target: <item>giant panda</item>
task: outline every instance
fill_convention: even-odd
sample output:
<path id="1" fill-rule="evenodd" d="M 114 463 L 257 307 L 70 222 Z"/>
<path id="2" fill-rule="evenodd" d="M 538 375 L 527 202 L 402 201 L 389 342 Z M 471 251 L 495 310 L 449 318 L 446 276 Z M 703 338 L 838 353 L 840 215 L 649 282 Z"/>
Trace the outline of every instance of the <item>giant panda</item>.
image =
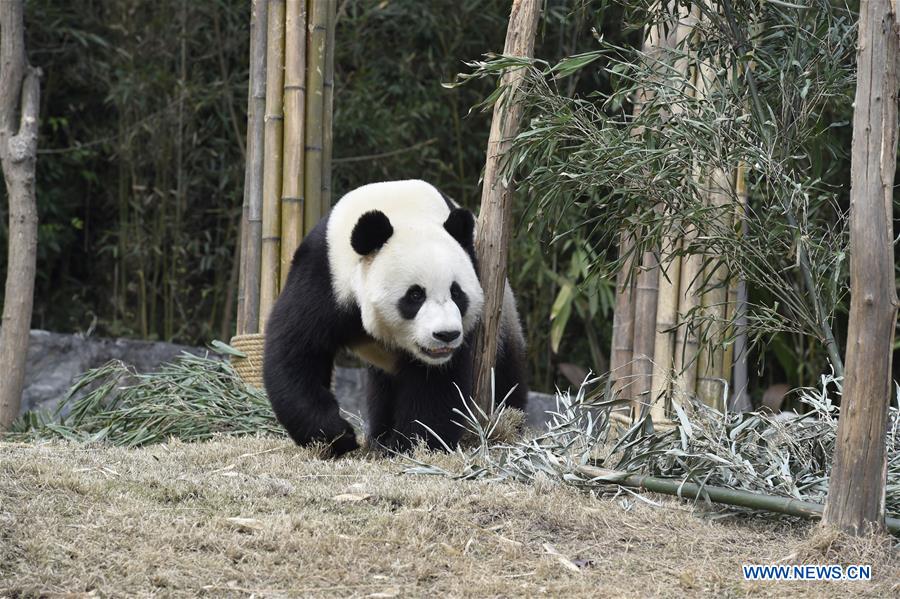
<path id="1" fill-rule="evenodd" d="M 266 391 L 277 418 L 298 445 L 324 442 L 335 457 L 359 447 L 352 426 L 340 416 L 338 404 L 330 389 L 335 356 L 346 348 L 368 363 L 367 432 L 370 446 L 405 452 L 419 439 L 432 448 L 457 445 L 462 432 L 453 409 L 463 407 L 461 396 L 472 397 L 474 331 L 482 313 L 483 293 L 478 280 L 474 246 L 474 217 L 425 181 L 408 180 L 367 184 L 344 195 L 306 237 L 294 254 L 287 280 L 267 322 L 263 372 Z M 510 407 L 524 410 L 527 396 L 525 374 L 525 344 L 511 289 L 507 282 L 503 301 L 495 371 L 495 395 Z"/>

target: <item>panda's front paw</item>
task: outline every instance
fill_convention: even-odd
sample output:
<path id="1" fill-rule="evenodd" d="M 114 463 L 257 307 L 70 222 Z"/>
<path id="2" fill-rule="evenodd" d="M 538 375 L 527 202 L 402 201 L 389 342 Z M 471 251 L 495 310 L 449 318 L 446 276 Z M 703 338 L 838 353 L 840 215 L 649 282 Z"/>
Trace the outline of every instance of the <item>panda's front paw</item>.
<path id="1" fill-rule="evenodd" d="M 321 424 L 320 429 L 321 439 L 326 443 L 328 452 L 331 457 L 338 457 L 344 454 L 359 448 L 354 428 L 345 420 L 336 414 Z"/>

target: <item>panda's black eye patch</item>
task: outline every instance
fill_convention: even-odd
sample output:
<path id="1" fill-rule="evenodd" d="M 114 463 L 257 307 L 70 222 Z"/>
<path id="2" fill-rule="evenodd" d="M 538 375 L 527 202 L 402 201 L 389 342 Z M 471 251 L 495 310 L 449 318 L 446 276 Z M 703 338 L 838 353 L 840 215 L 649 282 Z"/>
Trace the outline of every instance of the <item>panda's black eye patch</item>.
<path id="1" fill-rule="evenodd" d="M 467 311 L 469 304 L 469 300 L 467 295 L 456 282 L 453 282 L 450 289 L 451 299 L 457 306 L 460 312 L 460 315 L 464 317 Z"/>
<path id="2" fill-rule="evenodd" d="M 409 320 L 414 318 L 425 301 L 426 297 L 425 289 L 418 285 L 412 285 L 398 302 L 398 310 L 403 318 Z"/>

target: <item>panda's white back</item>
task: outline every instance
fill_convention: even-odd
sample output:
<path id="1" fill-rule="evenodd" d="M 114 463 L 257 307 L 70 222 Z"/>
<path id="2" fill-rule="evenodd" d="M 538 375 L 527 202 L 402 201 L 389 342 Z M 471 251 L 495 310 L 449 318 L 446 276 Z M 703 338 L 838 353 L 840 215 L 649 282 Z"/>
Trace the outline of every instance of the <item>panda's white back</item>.
<path id="1" fill-rule="evenodd" d="M 443 234 L 443 224 L 451 211 L 444 197 L 435 187 L 422 180 L 404 180 L 369 184 L 355 189 L 342 197 L 334 206 L 329 214 L 327 233 L 328 256 L 334 290 L 338 302 L 344 304 L 352 302 L 354 298 L 352 282 L 360 257 L 351 246 L 350 241 L 353 228 L 364 213 L 374 210 L 382 211 L 396 228 L 409 229 L 421 229 L 423 234 L 427 234 L 425 230 L 435 227 L 436 234 Z"/>

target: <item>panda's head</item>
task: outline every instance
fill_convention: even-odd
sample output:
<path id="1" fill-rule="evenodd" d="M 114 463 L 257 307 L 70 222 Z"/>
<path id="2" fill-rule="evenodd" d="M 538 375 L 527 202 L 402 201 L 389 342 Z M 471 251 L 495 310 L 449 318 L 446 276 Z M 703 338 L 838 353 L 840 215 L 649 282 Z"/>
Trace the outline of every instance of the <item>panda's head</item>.
<path id="1" fill-rule="evenodd" d="M 388 346 L 403 349 L 419 361 L 431 365 L 439 365 L 448 362 L 478 321 L 483 305 L 483 294 L 469 252 L 473 252 L 474 218 L 468 210 L 453 209 L 442 226 L 419 219 L 407 221 L 399 218 L 392 222 L 382 211 L 374 210 L 361 214 L 352 231 L 351 246 L 360 257 L 352 282 L 354 294 L 361 311 L 363 326 L 368 333 Z"/>

